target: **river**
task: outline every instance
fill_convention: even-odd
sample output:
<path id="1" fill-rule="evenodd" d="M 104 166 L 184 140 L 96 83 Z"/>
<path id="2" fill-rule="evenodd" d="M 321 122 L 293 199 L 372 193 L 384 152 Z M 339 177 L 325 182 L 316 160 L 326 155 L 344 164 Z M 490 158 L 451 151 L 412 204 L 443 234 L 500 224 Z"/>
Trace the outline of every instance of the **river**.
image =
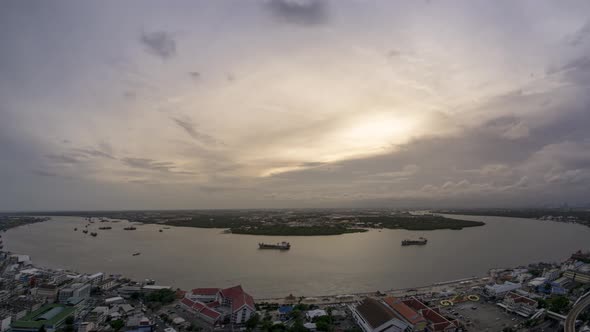
<path id="1" fill-rule="evenodd" d="M 92 237 L 81 232 L 87 222 L 81 217 L 54 217 L 49 221 L 14 228 L 3 234 L 5 249 L 17 253 L 30 255 L 35 265 L 90 273 L 101 272 L 124 275 L 137 280 L 148 278 L 155 279 L 158 284 L 190 289 L 198 287 L 222 287 L 240 284 L 256 298 L 281 297 L 289 294 L 310 296 L 364 292 L 422 286 L 441 281 L 484 275 L 490 268 L 515 266 L 540 261 L 548 262 L 561 261 L 578 249 L 590 250 L 590 228 L 579 225 L 515 218 L 476 216 L 455 216 L 461 219 L 483 221 L 487 225 L 459 230 L 414 231 L 398 230 L 372 230 L 368 232 L 332 236 L 284 237 L 225 234 L 219 229 L 206 229 L 175 227 L 158 232 L 162 227 L 158 225 L 138 225 L 136 231 L 124 231 L 129 222 L 96 222 L 89 227 L 99 233 L 97 237 Z M 257 250 L 258 242 L 278 242 L 283 240 L 291 242 L 292 247 L 290 251 Z M 399 246 L 402 239 L 425 236 L 429 240 L 426 246 Z M 112 230 L 96 230 L 101 226 L 113 226 Z M 140 256 L 133 256 L 133 252 L 141 252 Z"/>

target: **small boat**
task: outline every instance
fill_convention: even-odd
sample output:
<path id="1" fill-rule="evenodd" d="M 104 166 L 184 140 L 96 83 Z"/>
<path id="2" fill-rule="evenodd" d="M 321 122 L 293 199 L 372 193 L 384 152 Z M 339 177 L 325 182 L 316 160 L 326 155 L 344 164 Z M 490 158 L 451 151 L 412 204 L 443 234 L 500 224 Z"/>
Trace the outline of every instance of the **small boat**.
<path id="1" fill-rule="evenodd" d="M 88 230 L 86 229 L 82 231 L 85 235 L 86 234 L 88 233 Z"/>
<path id="2" fill-rule="evenodd" d="M 99 227 L 99 230 L 109 230 L 113 228 L 109 226 L 102 226 L 104 227 Z"/>
<path id="3" fill-rule="evenodd" d="M 161 230 L 160 228 L 159 232 L 163 232 L 162 228 Z"/>
<path id="4" fill-rule="evenodd" d="M 137 256 L 141 254 L 140 252 L 136 252 L 131 255 L 133 256 Z"/>
<path id="5" fill-rule="evenodd" d="M 74 231 L 77 231 L 79 229 L 75 228 L 74 227 Z"/>
<path id="6" fill-rule="evenodd" d="M 285 250 L 289 250 L 291 246 L 290 243 L 283 241 L 283 242 L 275 244 L 273 244 L 259 243 L 259 249 L 272 249 Z"/>
<path id="7" fill-rule="evenodd" d="M 427 243 L 427 239 L 423 237 L 421 237 L 416 240 L 411 240 L 407 239 L 403 240 L 401 244 L 402 246 L 417 245 L 426 245 Z"/>
<path id="8" fill-rule="evenodd" d="M 124 230 L 136 230 L 136 227 L 130 226 L 126 227 L 125 226 Z"/>
<path id="9" fill-rule="evenodd" d="M 91 232 L 90 235 L 94 237 L 98 236 L 97 235 L 97 233 L 95 232 Z"/>

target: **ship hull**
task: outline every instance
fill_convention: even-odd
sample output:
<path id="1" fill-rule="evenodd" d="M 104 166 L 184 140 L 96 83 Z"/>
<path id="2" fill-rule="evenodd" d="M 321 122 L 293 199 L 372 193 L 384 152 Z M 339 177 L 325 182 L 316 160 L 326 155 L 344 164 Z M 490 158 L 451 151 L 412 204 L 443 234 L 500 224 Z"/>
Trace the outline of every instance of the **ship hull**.
<path id="1" fill-rule="evenodd" d="M 259 244 L 259 249 L 267 249 L 284 250 L 288 250 L 290 249 L 290 245 L 279 245 L 263 244 Z"/>

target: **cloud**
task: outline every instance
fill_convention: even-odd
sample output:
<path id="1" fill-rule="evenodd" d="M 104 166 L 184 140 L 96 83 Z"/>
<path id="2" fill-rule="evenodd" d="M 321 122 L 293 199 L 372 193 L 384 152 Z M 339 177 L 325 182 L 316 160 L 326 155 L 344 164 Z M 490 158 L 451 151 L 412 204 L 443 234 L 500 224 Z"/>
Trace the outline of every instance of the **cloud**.
<path id="1" fill-rule="evenodd" d="M 486 127 L 490 129 L 498 134 L 502 137 L 513 140 L 523 138 L 529 136 L 529 129 L 523 122 L 523 121 L 515 117 L 508 116 L 494 119 L 486 124 Z"/>
<path id="2" fill-rule="evenodd" d="M 150 170 L 167 172 L 171 172 L 177 167 L 173 162 L 157 161 L 152 159 L 146 158 L 133 158 L 127 157 L 121 159 L 122 162 L 129 166 L 136 168 Z"/>
<path id="3" fill-rule="evenodd" d="M 83 160 L 81 160 L 75 156 L 71 155 L 59 154 L 49 154 L 45 156 L 45 157 L 54 162 L 62 164 L 76 164 L 81 162 Z"/>
<path id="4" fill-rule="evenodd" d="M 200 72 L 196 71 L 192 71 L 188 73 L 190 77 L 194 80 L 199 80 L 201 76 Z"/>
<path id="5" fill-rule="evenodd" d="M 587 21 L 582 27 L 570 35 L 568 35 L 566 39 L 568 43 L 572 46 L 578 46 L 583 43 L 587 40 L 589 35 L 590 35 L 590 21 Z"/>
<path id="6" fill-rule="evenodd" d="M 208 145 L 217 145 L 221 143 L 213 137 L 209 135 L 202 133 L 197 130 L 195 125 L 190 121 L 177 118 L 171 118 L 174 122 L 174 123 L 180 127 L 195 140 L 200 143 Z"/>
<path id="7" fill-rule="evenodd" d="M 41 170 L 32 170 L 32 173 L 36 175 L 47 177 L 55 177 L 59 175 L 57 174 L 49 171 Z"/>
<path id="8" fill-rule="evenodd" d="M 101 150 L 93 148 L 75 148 L 71 150 L 75 152 L 75 153 L 82 154 L 88 157 L 98 157 L 112 159 L 116 159 L 111 153 Z"/>
<path id="9" fill-rule="evenodd" d="M 327 164 L 323 162 L 305 162 L 303 163 L 302 163 L 298 166 L 305 167 L 316 167 L 321 166 Z"/>
<path id="10" fill-rule="evenodd" d="M 143 32 L 140 38 L 140 41 L 148 52 L 163 59 L 168 59 L 176 54 L 176 41 L 170 33 L 166 31 L 155 31 L 153 32 Z"/>
<path id="11" fill-rule="evenodd" d="M 327 19 L 327 3 L 323 0 L 269 0 L 265 4 L 275 18 L 287 23 L 302 25 L 306 26 L 326 23 Z"/>

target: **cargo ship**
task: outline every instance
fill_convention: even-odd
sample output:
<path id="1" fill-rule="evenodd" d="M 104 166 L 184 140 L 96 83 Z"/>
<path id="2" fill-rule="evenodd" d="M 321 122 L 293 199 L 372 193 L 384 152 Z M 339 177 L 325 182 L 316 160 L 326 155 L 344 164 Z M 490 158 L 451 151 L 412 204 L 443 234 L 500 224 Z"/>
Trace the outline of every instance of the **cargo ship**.
<path id="1" fill-rule="evenodd" d="M 273 244 L 259 243 L 259 249 L 274 249 L 285 250 L 289 250 L 291 246 L 290 243 L 283 241 L 283 242 L 275 244 Z"/>
<path id="2" fill-rule="evenodd" d="M 109 230 L 113 228 L 110 226 L 105 226 L 103 227 L 99 227 L 99 230 Z"/>
<path id="3" fill-rule="evenodd" d="M 129 227 L 125 227 L 124 230 L 136 230 L 136 227 L 130 226 Z"/>
<path id="4" fill-rule="evenodd" d="M 417 245 L 426 245 L 427 243 L 427 239 L 422 237 L 421 237 L 416 240 L 411 240 L 407 239 L 403 240 L 401 244 L 402 246 Z"/>

